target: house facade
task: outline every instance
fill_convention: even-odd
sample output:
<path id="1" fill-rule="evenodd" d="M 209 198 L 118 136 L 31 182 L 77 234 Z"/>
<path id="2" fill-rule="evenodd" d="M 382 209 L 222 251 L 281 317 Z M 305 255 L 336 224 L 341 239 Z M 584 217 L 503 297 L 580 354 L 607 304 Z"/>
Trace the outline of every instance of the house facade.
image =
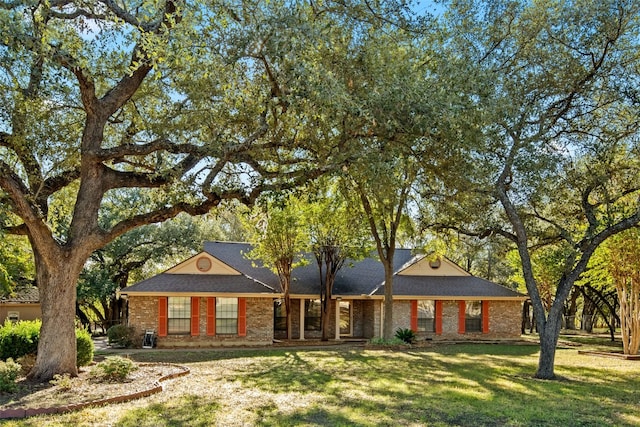
<path id="1" fill-rule="evenodd" d="M 0 297 L 0 324 L 4 324 L 7 319 L 13 322 L 24 320 L 33 320 L 40 319 L 42 315 L 38 288 L 34 286 L 18 286 L 11 294 Z"/>
<path id="2" fill-rule="evenodd" d="M 247 257 L 252 247 L 247 243 L 207 242 L 202 252 L 162 273 L 121 290 L 120 295 L 128 300 L 128 324 L 136 329 L 141 336 L 147 331 L 154 331 L 159 347 L 203 347 L 271 344 L 273 340 L 286 338 L 286 322 L 283 297 L 277 276 L 258 262 Z M 397 249 L 394 259 L 393 304 L 393 328 L 411 328 L 421 340 L 443 340 L 514 339 L 520 336 L 522 304 L 526 296 L 489 281 L 475 277 L 447 259 L 433 260 L 406 249 Z M 384 318 L 384 267 L 373 255 L 365 260 L 347 262 L 337 275 L 330 304 L 329 336 L 336 339 L 381 337 Z M 321 337 L 320 318 L 319 271 L 316 262 L 309 257 L 306 265 L 294 269 L 291 287 L 292 340 L 317 339 Z"/>

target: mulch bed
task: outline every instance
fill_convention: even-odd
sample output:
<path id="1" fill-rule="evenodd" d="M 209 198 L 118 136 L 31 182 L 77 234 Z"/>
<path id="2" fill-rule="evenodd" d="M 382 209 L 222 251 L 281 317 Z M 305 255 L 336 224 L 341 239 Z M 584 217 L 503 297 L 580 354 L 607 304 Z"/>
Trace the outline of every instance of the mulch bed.
<path id="1" fill-rule="evenodd" d="M 71 387 L 66 389 L 56 385 L 30 382 L 24 378 L 18 381 L 18 390 L 13 393 L 6 393 L 0 394 L 0 419 L 15 418 L 22 418 L 42 414 L 55 414 L 79 410 L 91 406 L 101 406 L 114 403 L 119 403 L 137 399 L 161 392 L 163 388 L 161 382 L 181 376 L 189 374 L 190 370 L 182 366 L 170 364 L 150 363 L 152 364 L 138 364 L 138 369 L 131 373 L 124 382 L 98 383 L 92 381 L 88 370 L 81 371 L 77 378 L 73 378 Z"/>

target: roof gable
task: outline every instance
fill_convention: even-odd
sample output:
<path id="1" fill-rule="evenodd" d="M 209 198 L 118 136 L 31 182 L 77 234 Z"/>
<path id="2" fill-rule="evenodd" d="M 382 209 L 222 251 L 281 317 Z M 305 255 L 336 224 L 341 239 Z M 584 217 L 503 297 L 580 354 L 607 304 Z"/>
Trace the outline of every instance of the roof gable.
<path id="1" fill-rule="evenodd" d="M 434 259 L 427 256 L 423 256 L 401 269 L 397 274 L 404 276 L 437 276 L 441 277 L 460 276 L 470 276 L 472 275 L 447 258 L 441 257 Z"/>
<path id="2" fill-rule="evenodd" d="M 164 273 L 167 274 L 184 274 L 207 275 L 241 275 L 242 273 L 223 262 L 206 252 L 202 252 L 189 259 L 171 268 Z"/>

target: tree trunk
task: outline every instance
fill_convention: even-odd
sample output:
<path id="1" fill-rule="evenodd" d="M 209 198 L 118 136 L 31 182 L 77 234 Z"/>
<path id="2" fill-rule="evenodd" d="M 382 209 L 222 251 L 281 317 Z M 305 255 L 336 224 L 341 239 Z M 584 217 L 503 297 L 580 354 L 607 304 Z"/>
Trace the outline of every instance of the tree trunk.
<path id="1" fill-rule="evenodd" d="M 530 334 L 532 327 L 531 310 L 531 302 L 527 299 L 523 304 L 522 315 L 521 330 L 521 334 L 525 334 L 528 329 Z"/>
<path id="2" fill-rule="evenodd" d="M 37 281 L 41 290 L 40 297 L 42 312 L 42 324 L 39 337 L 38 348 L 36 363 L 28 375 L 29 379 L 41 382 L 49 381 L 57 374 L 68 374 L 72 376 L 77 376 L 75 321 L 76 291 L 76 285 L 83 263 L 68 257 L 60 256 L 55 266 L 50 263 L 43 262 L 42 257 L 35 253 Z M 49 253 L 49 259 L 55 259 Z"/>
<path id="3" fill-rule="evenodd" d="M 122 300 L 117 298 L 114 294 L 110 299 L 108 305 L 108 309 L 104 311 L 108 313 L 108 317 L 106 317 L 109 327 L 116 325 L 122 324 L 122 311 L 121 302 Z"/>
<path id="4" fill-rule="evenodd" d="M 580 293 L 578 288 L 574 286 L 571 291 L 565 314 L 565 328 L 571 330 L 575 330 L 576 328 L 575 323 L 575 319 L 577 311 L 577 300 Z"/>
<path id="5" fill-rule="evenodd" d="M 383 338 L 386 340 L 390 340 L 394 337 L 393 320 L 393 257 L 389 257 L 384 262 L 385 275 L 384 310 Z"/>
<path id="6" fill-rule="evenodd" d="M 321 341 L 328 341 L 329 337 L 328 335 L 329 321 L 329 313 L 331 294 L 330 287 L 331 283 L 330 282 L 329 271 L 330 265 L 327 264 L 327 270 L 325 273 L 324 283 L 321 282 Z M 321 277 L 322 275 L 322 267 L 321 269 Z"/>
<path id="7" fill-rule="evenodd" d="M 583 302 L 582 317 L 581 326 L 581 330 L 592 333 L 593 329 L 593 323 L 595 315 L 596 309 L 596 305 L 594 301 L 589 297 L 582 286 Z"/>
<path id="8" fill-rule="evenodd" d="M 555 379 L 554 364 L 557 344 L 561 327 L 561 320 L 562 314 L 560 310 L 554 311 L 552 309 L 545 322 L 544 318 L 537 324 L 540 334 L 540 351 L 538 369 L 534 377 L 541 379 Z"/>
<path id="9" fill-rule="evenodd" d="M 81 310 L 80 305 L 76 303 L 76 315 L 80 321 L 83 327 L 88 329 L 90 333 L 92 331 L 91 326 L 91 321 L 87 315 Z"/>
<path id="10" fill-rule="evenodd" d="M 322 314 L 321 331 L 322 329 L 321 341 L 329 341 L 329 336 L 328 332 L 329 330 L 329 320 L 330 316 L 329 315 L 330 299 L 325 296 L 325 300 L 322 304 Z"/>
<path id="11" fill-rule="evenodd" d="M 623 353 L 627 355 L 637 355 L 640 347 L 640 278 L 636 272 L 627 276 L 618 277 L 614 277 L 614 280 L 618 296 L 620 307 L 620 316 L 619 314 L 621 335 L 623 346 Z"/>
<path id="12" fill-rule="evenodd" d="M 291 315 L 291 300 L 290 295 L 289 286 L 290 285 L 286 284 L 284 292 L 285 311 L 286 321 L 286 339 L 289 340 L 291 339 L 292 322 Z"/>

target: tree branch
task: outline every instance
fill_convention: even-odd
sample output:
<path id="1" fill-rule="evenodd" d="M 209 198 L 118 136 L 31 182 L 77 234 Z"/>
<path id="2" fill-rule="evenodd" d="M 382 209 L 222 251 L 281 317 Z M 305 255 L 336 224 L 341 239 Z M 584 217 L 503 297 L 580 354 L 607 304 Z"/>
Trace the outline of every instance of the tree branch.
<path id="1" fill-rule="evenodd" d="M 186 153 L 204 156 L 206 153 L 206 147 L 190 144 L 176 144 L 165 138 L 160 138 L 145 144 L 125 144 L 105 149 L 100 149 L 96 154 L 101 161 L 107 161 L 111 160 L 115 162 L 122 159 L 127 156 L 145 156 L 160 151 L 165 151 L 169 153 L 176 154 Z"/>
<path id="2" fill-rule="evenodd" d="M 125 76 L 100 99 L 100 104 L 103 110 L 103 117 L 105 120 L 113 114 L 125 104 L 136 91 L 152 68 L 152 65 L 140 44 L 134 47 L 130 65 L 133 70 L 130 74 Z M 114 0 L 105 0 L 104 4 L 117 16 L 130 24 L 142 29 L 143 33 L 148 33 L 159 34 L 163 27 L 169 29 L 173 27 L 173 22 L 177 23 L 181 20 L 181 16 L 175 15 L 178 9 L 174 0 L 167 0 L 164 7 L 156 15 L 156 19 L 147 23 L 142 23 L 135 19 L 128 13 L 117 5 Z"/>
<path id="3" fill-rule="evenodd" d="M 0 186 L 10 197 L 12 206 L 24 222 L 26 229 L 29 230 L 29 235 L 33 238 L 42 237 L 46 236 L 51 238 L 51 233 L 42 217 L 42 212 L 30 202 L 29 191 L 20 178 L 4 161 L 0 161 Z M 19 231 L 22 233 L 25 229 L 23 228 Z M 37 230 L 37 233 L 31 232 Z"/>

